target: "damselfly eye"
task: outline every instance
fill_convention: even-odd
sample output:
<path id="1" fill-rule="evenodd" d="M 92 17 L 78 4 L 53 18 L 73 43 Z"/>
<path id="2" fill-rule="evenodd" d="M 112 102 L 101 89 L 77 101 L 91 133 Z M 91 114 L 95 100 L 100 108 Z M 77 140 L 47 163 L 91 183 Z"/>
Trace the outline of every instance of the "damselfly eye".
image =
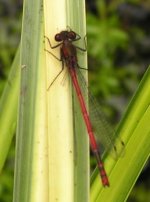
<path id="1" fill-rule="evenodd" d="M 76 33 L 72 31 L 71 31 L 69 32 L 68 33 L 68 38 L 72 40 L 76 39 Z"/>
<path id="2" fill-rule="evenodd" d="M 55 36 L 55 40 L 59 42 L 63 40 L 62 39 L 61 34 L 56 34 Z"/>

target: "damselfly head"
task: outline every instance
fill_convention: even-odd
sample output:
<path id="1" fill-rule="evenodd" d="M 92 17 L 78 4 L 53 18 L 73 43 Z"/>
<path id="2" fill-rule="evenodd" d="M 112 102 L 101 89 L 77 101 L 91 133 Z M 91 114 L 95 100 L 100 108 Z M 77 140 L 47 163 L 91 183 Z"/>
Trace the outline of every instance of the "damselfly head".
<path id="1" fill-rule="evenodd" d="M 61 31 L 61 32 L 55 35 L 55 40 L 58 42 L 66 40 L 71 40 L 71 41 L 76 39 L 76 33 L 72 31 Z"/>

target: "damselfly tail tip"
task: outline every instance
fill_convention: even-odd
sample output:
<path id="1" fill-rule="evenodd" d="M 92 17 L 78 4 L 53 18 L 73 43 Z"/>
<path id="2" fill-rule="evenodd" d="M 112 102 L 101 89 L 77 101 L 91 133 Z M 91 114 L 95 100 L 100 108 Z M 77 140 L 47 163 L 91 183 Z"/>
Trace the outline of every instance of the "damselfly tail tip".
<path id="1" fill-rule="evenodd" d="M 105 178 L 102 178 L 102 183 L 104 187 L 109 187 L 110 185 L 107 177 L 103 177 Z"/>
<path id="2" fill-rule="evenodd" d="M 102 183 L 104 187 L 109 187 L 109 181 L 105 170 L 104 167 L 101 166 L 104 164 L 100 163 L 101 167 L 99 167 L 100 174 Z"/>

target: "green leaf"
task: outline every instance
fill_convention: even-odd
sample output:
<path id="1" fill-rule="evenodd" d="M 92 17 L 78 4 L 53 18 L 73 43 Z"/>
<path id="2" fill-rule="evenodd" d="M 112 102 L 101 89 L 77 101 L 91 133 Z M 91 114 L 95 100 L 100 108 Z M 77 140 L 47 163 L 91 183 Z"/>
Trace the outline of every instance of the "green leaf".
<path id="1" fill-rule="evenodd" d="M 43 17 L 42 2 L 41 0 L 34 1 L 26 0 L 24 1 L 23 22 L 22 28 L 21 49 L 21 84 L 19 104 L 19 115 L 18 120 L 16 153 L 15 175 L 14 192 L 13 201 L 17 202 L 32 201 L 47 201 L 48 195 L 48 177 L 47 144 L 47 138 L 46 101 L 46 82 L 45 63 L 44 57 L 45 55 L 43 43 L 43 26 L 42 22 Z"/>
<path id="2" fill-rule="evenodd" d="M 0 102 L 0 170 L 2 170 L 3 166 L 7 156 L 11 143 L 14 133 L 15 135 L 17 116 L 18 102 L 19 90 L 20 70 L 19 61 L 20 51 L 18 48 L 18 50 L 11 68 L 11 71 L 9 75 L 8 81 L 2 95 Z"/>
<path id="3" fill-rule="evenodd" d="M 21 85 L 19 105 L 19 113 L 17 135 L 16 165 L 15 172 L 14 202 L 27 201 L 51 201 L 58 200 L 66 202 L 75 201 L 88 201 L 89 193 L 89 169 L 88 165 L 89 151 L 87 138 L 83 151 L 83 155 L 79 155 L 81 148 L 81 144 L 86 139 L 85 129 L 81 125 L 82 130 L 77 134 L 80 135 L 80 140 L 74 141 L 76 130 L 75 121 L 73 117 L 72 98 L 72 87 L 67 76 L 65 80 L 65 85 L 62 85 L 61 81 L 66 73 L 65 70 L 49 90 L 47 90 L 50 84 L 61 69 L 61 62 L 56 60 L 56 58 L 44 51 L 45 48 L 60 58 L 60 48 L 52 50 L 47 42 L 43 43 L 44 35 L 50 38 L 51 43 L 55 45 L 54 37 L 56 33 L 66 29 L 68 25 L 79 34 L 85 37 L 85 9 L 84 1 L 53 1 L 45 0 L 43 5 L 41 0 L 34 1 L 26 0 L 24 2 L 23 26 L 22 30 L 21 51 Z M 85 62 L 81 64 L 86 64 L 86 56 L 81 55 L 78 62 Z M 45 23 L 45 34 L 43 34 L 43 20 Z M 43 6 L 44 6 L 44 21 L 43 18 Z M 79 157 L 75 157 L 77 153 Z M 78 145 L 76 148 L 76 142 Z"/>
<path id="4" fill-rule="evenodd" d="M 149 107 L 150 99 L 150 91 L 148 90 L 150 85 L 150 67 L 145 74 L 141 82 L 137 91 L 133 97 L 123 118 L 118 128 L 117 133 L 125 143 L 125 148 L 124 155 L 115 161 L 108 156 L 105 161 L 106 169 L 108 173 L 110 181 L 110 188 L 103 188 L 100 184 L 98 175 L 92 183 L 91 188 L 91 202 L 102 201 L 112 202 L 117 201 L 121 202 L 126 200 L 140 173 L 146 162 L 149 157 L 150 151 L 150 129 L 149 125 L 150 115 L 150 105 Z"/>

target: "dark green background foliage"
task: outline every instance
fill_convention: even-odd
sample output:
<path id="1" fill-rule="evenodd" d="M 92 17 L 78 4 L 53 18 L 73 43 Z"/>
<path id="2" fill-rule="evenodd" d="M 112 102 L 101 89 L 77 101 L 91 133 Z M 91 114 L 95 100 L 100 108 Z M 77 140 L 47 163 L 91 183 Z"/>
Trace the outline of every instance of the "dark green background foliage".
<path id="1" fill-rule="evenodd" d="M 106 0 L 87 0 L 87 29 L 88 51 L 89 77 L 91 89 L 100 101 L 107 115 L 114 126 L 118 123 L 122 116 L 144 73 L 150 62 L 150 2 L 145 0 L 132 0 L 128 1 Z M 7 80 L 8 73 L 20 40 L 21 32 L 22 4 L 22 0 L 1 0 L 0 7 L 0 76 L 0 96 Z M 7 202 L 12 201 L 13 178 L 14 162 L 14 141 L 12 147 L 10 150 L 7 161 L 0 177 L 0 202 Z M 150 175 L 149 170 L 149 165 L 147 165 L 138 180 L 128 200 L 134 202 L 148 202 L 148 191 Z M 92 166 L 95 165 L 92 159 Z"/>
<path id="2" fill-rule="evenodd" d="M 14 56 L 20 41 L 21 31 L 22 6 L 22 1 L 16 0 L 1 0 L 0 3 L 0 97 L 1 95 L 6 82 Z M 8 202 L 12 201 L 13 188 L 13 184 L 14 162 L 14 158 L 15 148 L 14 143 L 15 141 L 13 139 L 13 143 L 8 155 L 8 157 L 2 172 L 0 176 L 0 202 Z"/>

